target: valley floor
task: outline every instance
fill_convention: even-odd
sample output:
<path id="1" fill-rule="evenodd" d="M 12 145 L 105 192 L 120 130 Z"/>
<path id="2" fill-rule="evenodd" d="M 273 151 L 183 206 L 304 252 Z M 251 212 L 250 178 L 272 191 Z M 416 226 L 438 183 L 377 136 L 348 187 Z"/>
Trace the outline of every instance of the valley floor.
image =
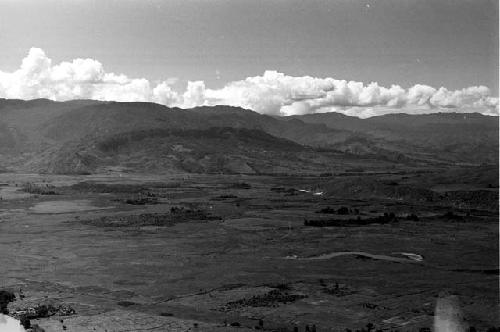
<path id="1" fill-rule="evenodd" d="M 340 331 L 362 329 L 370 323 L 384 331 L 423 331 L 456 312 L 462 327 L 474 326 L 479 332 L 500 324 L 498 313 L 498 203 L 485 207 L 483 197 L 473 208 L 468 202 L 474 194 L 445 195 L 449 197 L 467 197 L 460 201 L 425 199 L 408 191 L 380 191 L 377 187 L 360 185 L 364 180 L 409 188 L 433 180 L 435 193 L 459 189 L 498 197 L 498 189 L 467 183 L 436 180 L 436 173 L 425 172 L 317 177 L 288 177 L 225 175 L 197 175 L 159 176 L 132 174 L 111 174 L 80 176 L 57 176 L 26 174 L 0 174 L 0 289 L 15 293 L 17 299 L 8 305 L 10 315 L 19 315 L 42 304 L 73 309 L 30 319 L 47 331 L 242 331 L 257 328 L 272 331 L 305 331 L 307 326 L 318 331 Z M 339 192 L 343 182 L 354 191 Z M 330 227 L 314 227 L 318 220 Z"/>

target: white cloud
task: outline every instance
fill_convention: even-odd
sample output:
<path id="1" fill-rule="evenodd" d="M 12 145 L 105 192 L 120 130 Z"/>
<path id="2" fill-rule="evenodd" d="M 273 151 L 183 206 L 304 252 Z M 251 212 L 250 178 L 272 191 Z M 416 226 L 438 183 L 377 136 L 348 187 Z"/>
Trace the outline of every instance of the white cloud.
<path id="1" fill-rule="evenodd" d="M 183 102 L 182 106 L 185 108 L 190 108 L 204 105 L 208 105 L 206 94 L 205 82 L 201 81 L 189 81 L 186 90 L 183 95 Z"/>
<path id="2" fill-rule="evenodd" d="M 176 105 L 180 103 L 180 99 L 178 94 L 174 91 L 171 88 L 168 83 L 168 81 L 164 81 L 156 86 L 153 90 L 153 97 L 152 101 L 159 104 L 168 105 Z"/>
<path id="3" fill-rule="evenodd" d="M 292 115 L 334 111 L 356 116 L 365 117 L 382 114 L 402 112 L 411 113 L 452 112 L 466 112 L 475 111 L 487 114 L 498 114 L 498 98 L 493 98 L 488 88 L 483 86 L 471 87 L 455 91 L 450 91 L 445 88 L 436 89 L 432 87 L 418 84 L 406 90 L 396 84 L 388 88 L 380 86 L 375 82 L 366 85 L 361 82 L 338 80 L 331 78 L 295 77 L 272 71 L 267 71 L 261 76 L 249 77 L 243 80 L 230 82 L 221 89 L 213 90 L 204 88 L 202 102 L 209 105 L 224 104 L 249 108 L 261 113 L 277 115 Z M 188 100 L 185 95 L 184 101 Z"/>
<path id="4" fill-rule="evenodd" d="M 438 89 L 425 85 L 418 84 L 408 89 L 395 85 L 388 87 L 379 86 L 377 82 L 367 83 L 306 76 L 298 77 L 290 76 L 274 71 L 266 71 L 263 75 L 230 82 L 220 89 L 209 89 L 203 81 L 189 81 L 183 94 L 171 89 L 172 79 L 168 79 L 155 85 L 143 78 L 130 78 L 122 74 L 107 73 L 99 61 L 91 59 L 79 59 L 54 65 L 40 48 L 32 48 L 23 60 L 19 69 L 13 72 L 0 72 L 0 97 L 25 99 L 46 98 L 54 100 L 89 99 L 123 101 L 149 101 L 167 105 L 187 108 L 196 106 L 224 104 L 252 109 L 260 113 L 276 115 L 304 114 L 335 111 L 350 115 L 365 117 L 382 114 L 400 112 L 413 113 L 450 112 L 465 112 L 476 111 L 485 114 L 498 115 L 498 98 L 492 97 L 489 89 L 484 86 L 477 86 L 451 91 L 443 87 Z"/>
<path id="5" fill-rule="evenodd" d="M 0 71 L 0 97 L 7 98 L 19 98 L 23 99 L 46 98 L 54 100 L 87 99 L 125 101 L 142 101 L 177 102 L 166 82 L 162 82 L 153 88 L 147 79 L 131 79 L 124 75 L 119 75 L 112 73 L 106 73 L 101 63 L 92 59 L 76 59 L 71 62 L 64 62 L 52 66 L 52 62 L 40 48 L 32 48 L 23 60 L 20 68 L 14 72 L 8 73 Z"/>

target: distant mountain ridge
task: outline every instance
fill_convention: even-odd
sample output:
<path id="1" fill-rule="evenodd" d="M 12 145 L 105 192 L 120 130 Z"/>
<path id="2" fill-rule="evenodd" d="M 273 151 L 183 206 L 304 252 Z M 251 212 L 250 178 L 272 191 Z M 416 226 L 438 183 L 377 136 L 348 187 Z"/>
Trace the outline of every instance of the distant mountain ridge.
<path id="1" fill-rule="evenodd" d="M 27 101 L 0 99 L 0 168 L 52 173 L 95 172 L 113 166 L 125 167 L 133 171 L 212 172 L 246 173 L 291 172 L 306 170 L 321 172 L 332 164 L 359 157 L 393 163 L 498 163 L 498 119 L 477 114 L 389 115 L 365 119 L 351 117 L 336 113 L 329 113 L 277 118 L 236 107 L 226 106 L 200 107 L 185 110 L 152 103 L 129 103 L 80 100 L 57 102 L 41 99 Z"/>
<path id="2" fill-rule="evenodd" d="M 438 157 L 443 160 L 461 162 L 471 162 L 498 163 L 498 156 L 499 118 L 495 116 L 487 116 L 477 113 L 439 113 L 415 115 L 407 114 L 391 114 L 362 119 L 347 116 L 337 113 L 324 113 L 296 117 L 307 123 L 321 123 L 332 129 L 342 128 L 344 130 L 370 135 L 374 141 L 380 140 L 378 146 L 390 145 L 392 150 L 398 150 L 409 155 L 425 155 Z"/>

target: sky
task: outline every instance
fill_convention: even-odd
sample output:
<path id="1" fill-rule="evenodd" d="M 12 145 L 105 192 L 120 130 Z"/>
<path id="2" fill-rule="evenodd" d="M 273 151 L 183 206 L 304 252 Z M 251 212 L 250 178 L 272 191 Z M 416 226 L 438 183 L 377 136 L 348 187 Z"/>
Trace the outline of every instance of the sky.
<path id="1" fill-rule="evenodd" d="M 487 114 L 498 114 L 498 66 L 499 52 L 498 5 L 497 0 L 175 0 L 0 0 L 0 97 L 29 99 L 41 97 L 59 100 L 82 98 L 127 101 L 152 101 L 171 106 L 190 107 L 200 105 L 227 104 L 250 108 L 262 113 L 281 115 L 336 111 L 363 117 L 391 112 L 477 111 Z"/>

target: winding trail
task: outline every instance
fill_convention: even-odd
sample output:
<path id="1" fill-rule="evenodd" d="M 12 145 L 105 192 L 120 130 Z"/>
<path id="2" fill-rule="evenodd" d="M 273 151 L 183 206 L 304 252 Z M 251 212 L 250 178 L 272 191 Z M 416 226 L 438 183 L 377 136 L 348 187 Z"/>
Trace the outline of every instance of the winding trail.
<path id="1" fill-rule="evenodd" d="M 416 264 L 421 263 L 421 261 L 415 260 L 408 258 L 397 257 L 385 255 L 372 254 L 363 252 L 344 251 L 346 252 L 334 252 L 320 255 L 316 256 L 306 257 L 299 258 L 299 257 L 293 259 L 310 261 L 313 260 L 326 260 L 337 257 L 351 255 L 364 257 L 377 260 L 382 260 L 400 263 L 409 263 Z"/>

